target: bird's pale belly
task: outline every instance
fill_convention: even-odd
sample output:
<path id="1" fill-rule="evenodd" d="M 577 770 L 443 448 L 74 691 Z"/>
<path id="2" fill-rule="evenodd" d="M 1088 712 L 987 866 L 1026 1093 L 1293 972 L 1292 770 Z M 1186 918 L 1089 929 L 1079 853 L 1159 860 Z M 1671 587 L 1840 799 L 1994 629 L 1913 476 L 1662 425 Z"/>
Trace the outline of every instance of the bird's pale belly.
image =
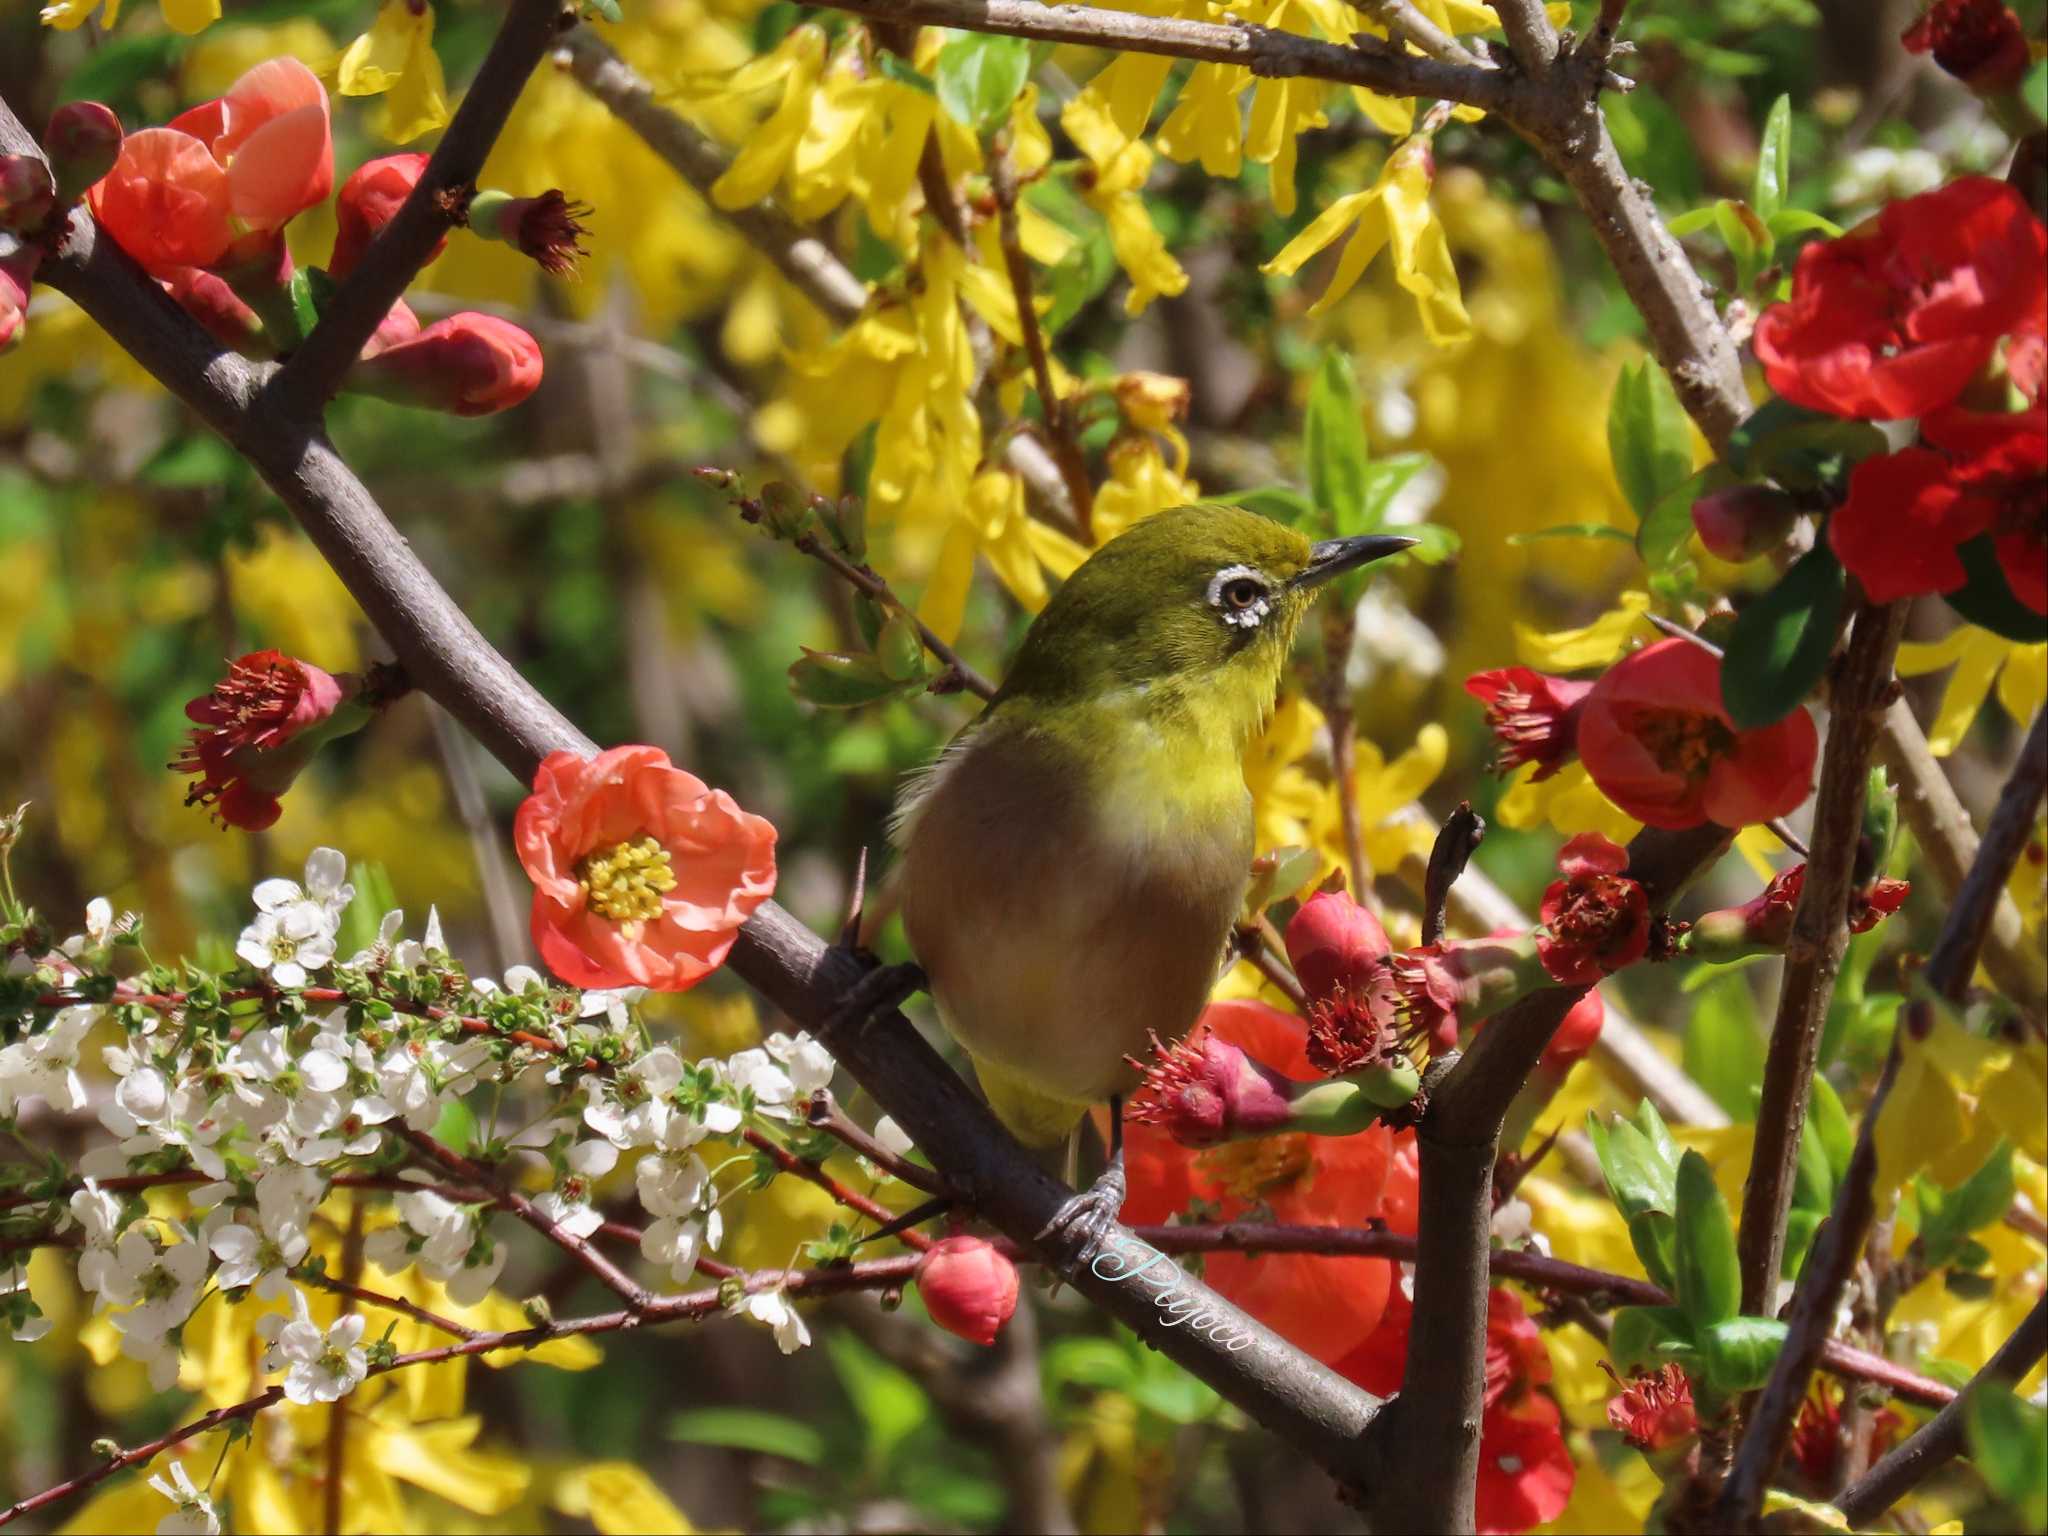
<path id="1" fill-rule="evenodd" d="M 1241 780 L 1205 802 L 1174 793 L 1147 806 L 1119 806 L 1101 791 L 1085 806 L 1068 795 L 1027 792 L 1013 756 L 1000 772 L 984 769 L 968 754 L 923 804 L 906 851 L 903 910 L 908 934 L 948 1030 L 984 1064 L 993 1063 L 1030 1090 L 1080 1107 L 1133 1087 L 1137 1075 L 1125 1058 L 1146 1056 L 1152 1035 L 1175 1040 L 1192 1025 L 1208 995 L 1245 884 L 1251 851 L 1250 811 Z"/>

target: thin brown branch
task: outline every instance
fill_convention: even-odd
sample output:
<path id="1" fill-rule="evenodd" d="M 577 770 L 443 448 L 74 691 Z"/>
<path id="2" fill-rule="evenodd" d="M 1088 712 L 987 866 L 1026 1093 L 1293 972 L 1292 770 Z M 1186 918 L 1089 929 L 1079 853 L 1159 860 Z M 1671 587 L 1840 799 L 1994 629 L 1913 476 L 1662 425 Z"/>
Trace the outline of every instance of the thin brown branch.
<path id="1" fill-rule="evenodd" d="M 1423 53 L 1444 62 L 1478 68 L 1490 67 L 1451 35 L 1440 28 L 1408 0 L 1364 0 L 1359 8 L 1383 25 L 1392 39 L 1411 44 Z"/>
<path id="2" fill-rule="evenodd" d="M 1893 664 L 1906 615 L 1904 604 L 1862 607 L 1831 693 L 1828 736 L 1820 773 L 1809 859 L 1787 946 L 1778 1007 L 1764 1067 L 1755 1141 L 1739 1226 L 1743 1313 L 1773 1316 L 1801 1138 L 1821 1034 L 1848 939 L 1848 918 L 1857 869 L 1871 754 L 1892 681 Z"/>
<path id="3" fill-rule="evenodd" d="M 1966 986 L 1984 952 L 2011 869 L 1999 870 L 2003 860 L 1978 858 L 1956 891 L 1949 918 L 1927 965 L 1931 974 L 1957 977 Z M 1997 848 L 2025 848 L 2048 787 L 2048 709 L 2039 710 L 2029 728 L 2018 759 L 1986 829 L 1984 845 Z"/>
<path id="4" fill-rule="evenodd" d="M 1305 1017 L 1309 1006 L 1305 992 L 1286 960 L 1284 942 L 1269 920 L 1262 915 L 1256 923 L 1242 923 L 1233 931 L 1238 955 L 1257 970 L 1267 982 L 1286 997 L 1297 1013 Z"/>
<path id="5" fill-rule="evenodd" d="M 1781 1460 L 1814 1369 L 1830 1337 L 1844 1287 L 1867 1242 L 1876 1216 L 1877 1128 L 1900 1068 L 1904 1041 L 1932 1030 L 1936 1004 L 1918 997 L 1901 1008 L 1882 1073 L 1860 1123 L 1856 1143 L 1827 1219 L 1818 1231 L 1793 1298 L 1786 1341 L 1750 1417 L 1714 1514 L 1719 1526 L 1745 1529 L 1755 1520 L 1769 1482 Z M 2033 741 L 2024 759 L 2003 789 L 1968 879 L 1979 887 L 2002 888 L 2019 859 L 2045 791 Z M 1967 986 L 1975 950 L 1965 934 L 1982 929 L 1984 902 L 1952 906 L 1923 977 L 1929 989 L 1943 999 L 1958 1000 Z"/>
<path id="6" fill-rule="evenodd" d="M 949 1194 L 942 1178 L 933 1170 L 890 1151 L 847 1115 L 828 1091 L 820 1091 L 812 1096 L 806 1110 L 807 1123 L 830 1134 L 891 1177 L 931 1195 Z"/>
<path id="7" fill-rule="evenodd" d="M 359 1304 L 397 1313 L 460 1339 L 474 1338 L 478 1331 L 443 1317 L 404 1298 L 366 1288 L 360 1285 L 316 1271 L 302 1269 L 291 1272 L 296 1282 L 349 1298 Z"/>
<path id="8" fill-rule="evenodd" d="M 1984 1385 L 2010 1387 L 2025 1377 L 2048 1351 L 2048 1295 L 2042 1296 L 2018 1328 L 1954 1399 L 1917 1431 L 1886 1454 L 1833 1500 L 1852 1528 L 1863 1528 L 1880 1517 L 1905 1495 L 1963 1451 L 1970 1401 Z"/>
<path id="9" fill-rule="evenodd" d="M 964 689 L 985 701 L 993 700 L 997 687 L 924 623 L 897 596 L 882 577 L 865 564 L 855 564 L 812 533 L 805 533 L 794 539 L 794 547 L 827 567 L 854 589 L 911 617 L 924 647 L 952 674 Z"/>
<path id="10" fill-rule="evenodd" d="M 272 406 L 282 417 L 314 421 L 380 324 L 460 216 L 485 161 L 530 76 L 559 35 L 566 14 L 561 0 L 513 0 L 492 44 L 415 188 L 397 213 L 372 242 L 357 267 L 341 285 L 311 333 L 268 386 Z"/>
<path id="11" fill-rule="evenodd" d="M 873 1199 L 848 1188 L 819 1164 L 800 1157 L 757 1130 L 748 1128 L 741 1134 L 746 1143 L 773 1161 L 782 1171 L 811 1183 L 823 1191 L 837 1204 L 879 1224 L 891 1223 L 897 1214 Z M 915 1230 L 906 1230 L 896 1234 L 906 1245 L 922 1252 L 933 1244 L 930 1238 Z"/>

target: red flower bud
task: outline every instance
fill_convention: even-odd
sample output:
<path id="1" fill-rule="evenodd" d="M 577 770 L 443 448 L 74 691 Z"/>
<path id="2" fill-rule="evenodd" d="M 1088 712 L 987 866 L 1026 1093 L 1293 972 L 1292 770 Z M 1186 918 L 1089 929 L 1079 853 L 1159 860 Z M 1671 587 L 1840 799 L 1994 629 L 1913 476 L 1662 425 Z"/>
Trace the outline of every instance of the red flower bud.
<path id="1" fill-rule="evenodd" d="M 1391 948 L 1381 923 L 1372 913 L 1343 891 L 1320 891 L 1300 907 L 1287 926 L 1284 940 L 1291 966 L 1311 1000 L 1327 996 L 1341 986 L 1362 986 Z"/>
<path id="2" fill-rule="evenodd" d="M 362 723 L 367 715 L 355 710 L 336 718 L 353 690 L 318 667 L 272 650 L 248 654 L 231 663 L 227 676 L 207 695 L 189 702 L 184 712 L 197 726 L 171 767 L 176 771 L 198 775 L 201 781 L 187 790 L 186 804 L 209 806 L 217 822 L 255 832 L 273 825 L 281 812 L 280 800 L 322 742 Z"/>
<path id="3" fill-rule="evenodd" d="M 1783 950 L 1790 937 L 1794 916 L 1802 892 L 1806 866 L 1802 863 L 1778 874 L 1756 897 L 1738 906 L 1709 912 L 1698 919 L 1684 936 L 1684 952 L 1705 960 L 1722 961 Z M 1866 933 L 1901 906 L 1910 893 L 1910 882 L 1880 877 L 1851 894 L 1847 924 L 1854 933 Z"/>
<path id="4" fill-rule="evenodd" d="M 1542 929 L 1537 934 L 1537 949 L 1548 974 L 1563 985 L 1587 985 L 1639 959 L 1647 950 L 1649 934 L 1648 899 L 1640 884 L 1625 876 L 1629 855 L 1601 834 L 1589 831 L 1570 839 L 1558 863 L 1565 878 L 1549 885 L 1541 906 Z"/>
<path id="5" fill-rule="evenodd" d="M 1606 1004 L 1596 987 L 1590 990 L 1568 1011 L 1539 1060 L 1539 1069 L 1560 1079 L 1590 1051 L 1604 1027 Z"/>
<path id="6" fill-rule="evenodd" d="M 1154 1038 L 1154 1061 L 1139 1064 L 1146 1078 L 1126 1104 L 1127 1117 L 1139 1123 L 1158 1125 L 1181 1146 L 1202 1147 L 1287 1127 L 1293 1114 L 1293 1080 L 1263 1065 L 1210 1028 L 1200 1026 L 1186 1041 L 1167 1047 Z"/>
<path id="7" fill-rule="evenodd" d="M 2017 15 L 1998 0 L 1935 0 L 1934 4 L 1902 34 L 1901 41 L 1910 53 L 1932 53 L 1937 64 L 1981 95 L 1996 95 L 2016 89 L 2028 68 L 2029 48 Z"/>
<path id="8" fill-rule="evenodd" d="M 1721 560 L 1738 563 L 1753 559 L 1781 546 L 1797 520 L 1797 507 L 1780 492 L 1762 485 L 1740 485 L 1717 491 L 1692 503 L 1693 526 L 1706 550 Z"/>
<path id="9" fill-rule="evenodd" d="M 11 250 L 0 250 L 0 353 L 8 350 L 22 337 L 33 276 L 41 257 L 41 248 L 31 245 L 17 245 Z M 7 241 L 0 238 L 0 247 L 4 247 Z"/>
<path id="10" fill-rule="evenodd" d="M 1495 770 L 1507 774 L 1525 763 L 1538 763 L 1537 781 L 1551 776 L 1575 756 L 1579 711 L 1594 684 L 1554 677 L 1520 666 L 1475 673 L 1465 681 L 1466 691 L 1486 706 L 1487 723 L 1500 747 Z"/>
<path id="11" fill-rule="evenodd" d="M 68 206 L 109 173 L 118 158 L 124 135 L 120 120 L 112 110 L 99 102 L 77 101 L 56 108 L 49 121 L 44 141 L 61 203 Z"/>
<path id="12" fill-rule="evenodd" d="M 1625 813 L 1652 826 L 1680 831 L 1710 820 L 1731 828 L 1764 822 L 1796 810 L 1810 791 L 1819 748 L 1816 726 L 1803 705 L 1773 725 L 1738 731 L 1721 701 L 1721 660 L 1689 640 L 1671 637 L 1621 659 L 1600 678 L 1585 703 L 1579 731 L 1580 758 L 1599 789 Z"/>
<path id="13" fill-rule="evenodd" d="M 49 169 L 40 157 L 32 155 L 0 155 L 0 229 L 26 236 L 40 232 L 58 206 L 57 191 Z"/>
<path id="14" fill-rule="evenodd" d="M 330 276 L 338 280 L 350 275 L 377 234 L 394 218 L 423 175 L 430 158 L 424 154 L 412 153 L 386 156 L 366 162 L 346 179 L 336 200 L 337 233 L 327 269 Z M 427 259 L 430 263 L 446 247 L 445 235 Z"/>
<path id="15" fill-rule="evenodd" d="M 539 384 L 542 374 L 541 351 L 532 337 L 517 326 L 491 316 L 466 312 L 449 317 L 357 364 L 348 376 L 347 389 L 400 403 L 467 416 L 490 414 L 521 403 Z"/>
<path id="16" fill-rule="evenodd" d="M 1607 1413 L 1609 1423 L 1639 1450 L 1656 1451 L 1695 1435 L 1697 1424 L 1690 1382 L 1677 1364 L 1667 1364 L 1654 1374 L 1635 1373 L 1619 1394 L 1608 1402 Z M 1612 1369 L 1602 1361 L 1602 1368 L 1622 1386 Z"/>
<path id="17" fill-rule="evenodd" d="M 174 268 L 160 281 L 170 296 L 222 346 L 252 356 L 269 356 L 273 349 L 257 315 L 222 278 L 197 267 Z"/>
<path id="18" fill-rule="evenodd" d="M 592 212 L 588 206 L 570 201 L 561 191 L 552 188 L 536 197 L 518 198 L 496 191 L 481 191 L 472 199 L 468 211 L 469 228 L 479 235 L 515 246 L 553 276 L 571 275 L 584 253 L 580 240 L 587 231 L 579 220 Z"/>
<path id="19" fill-rule="evenodd" d="M 941 1240 L 925 1252 L 917 1266 L 915 1280 L 921 1297 L 933 1321 L 961 1338 L 989 1347 L 1014 1311 L 1020 1286 L 1016 1266 L 988 1241 L 977 1237 L 957 1236 Z"/>

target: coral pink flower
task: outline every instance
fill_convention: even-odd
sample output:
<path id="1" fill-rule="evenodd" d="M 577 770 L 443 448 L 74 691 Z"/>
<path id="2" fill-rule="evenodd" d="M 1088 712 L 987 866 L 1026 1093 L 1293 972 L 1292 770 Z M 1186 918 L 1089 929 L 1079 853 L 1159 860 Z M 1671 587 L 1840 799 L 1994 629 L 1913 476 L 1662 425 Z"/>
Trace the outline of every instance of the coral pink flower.
<path id="1" fill-rule="evenodd" d="M 1381 1213 L 1391 1136 L 1381 1125 L 1341 1138 L 1288 1133 L 1192 1152 L 1152 1125 L 1134 1123 L 1125 1132 L 1128 1195 L 1121 1216 L 1129 1223 L 1160 1222 L 1195 1198 L 1214 1203 L 1227 1221 L 1263 1208 L 1274 1221 L 1360 1227 Z M 1348 1353 L 1377 1326 L 1390 1282 L 1391 1265 L 1379 1258 L 1220 1253 L 1208 1257 L 1204 1275 L 1219 1292 L 1326 1364 Z M 1209 1004 L 1198 1025 L 1289 1078 L 1313 1079 L 1298 1019 L 1253 1000 Z"/>
<path id="2" fill-rule="evenodd" d="M 2048 296 L 2048 235 L 2017 188 L 1987 177 L 1968 177 L 1919 196 L 1890 204 L 1874 219 L 1835 240 L 1808 244 L 1797 258 L 1791 300 L 1769 307 L 1756 323 L 1754 349 L 1774 390 L 1798 404 L 1845 417 L 1888 419 L 1917 417 L 1951 403 L 1991 358 L 2000 337 L 2037 325 Z"/>
<path id="3" fill-rule="evenodd" d="M 1489 1292 L 1484 1391 L 1475 1504 L 1476 1529 L 1483 1533 L 1517 1533 L 1557 1518 L 1568 1504 L 1576 1471 L 1561 1429 L 1561 1414 L 1555 1401 L 1539 1389 L 1552 1379 L 1552 1364 L 1539 1332 L 1512 1291 L 1497 1286 Z M 1400 1389 L 1412 1323 L 1413 1303 L 1406 1285 L 1395 1285 L 1378 1328 L 1358 1349 L 1335 1366 L 1340 1373 L 1376 1395 L 1389 1396 Z"/>
<path id="4" fill-rule="evenodd" d="M 1548 886 L 1540 910 L 1543 926 L 1537 934 L 1537 950 L 1549 974 L 1563 985 L 1589 985 L 1643 957 L 1649 941 L 1649 902 L 1640 884 L 1626 877 L 1628 852 L 1595 831 L 1573 837 L 1561 852 L 1559 866 L 1564 878 Z"/>
<path id="5" fill-rule="evenodd" d="M 366 716 L 342 710 L 351 690 L 322 669 L 271 649 L 239 657 L 207 696 L 189 701 L 184 712 L 196 726 L 171 768 L 199 776 L 200 781 L 187 790 L 186 805 L 206 805 L 220 824 L 257 832 L 274 824 L 281 812 L 280 799 L 323 742 L 359 725 Z"/>
<path id="6" fill-rule="evenodd" d="M 1801 705 L 1777 723 L 1751 730 L 1736 730 L 1721 701 L 1720 659 L 1689 641 L 1673 637 L 1653 644 L 1619 661 L 1600 678 L 1584 706 L 1578 739 L 1581 760 L 1601 792 L 1626 814 L 1651 826 L 1681 830 L 1710 820 L 1732 828 L 1763 822 L 1796 810 L 1810 792 L 1819 739 L 1810 713 Z"/>
<path id="7" fill-rule="evenodd" d="M 159 275 L 159 281 L 174 301 L 198 322 L 221 346 L 253 356 L 267 356 L 272 349 L 258 317 L 221 277 L 199 268 L 181 267 Z"/>
<path id="8" fill-rule="evenodd" d="M 279 58 L 257 65 L 237 80 L 225 96 L 189 110 L 163 128 L 146 129 L 126 138 L 111 171 L 90 192 L 92 212 L 131 256 L 156 275 L 179 266 L 212 266 L 244 234 L 274 235 L 291 217 L 326 198 L 334 183 L 327 95 L 316 77 L 297 59 Z"/>
<path id="9" fill-rule="evenodd" d="M 1862 461 L 1852 474 L 1848 500 L 1829 520 L 1829 543 L 1875 602 L 1958 589 L 1967 579 L 1958 546 L 1988 532 L 2014 593 L 2036 611 L 2048 613 L 2048 409 L 2037 407 L 2013 413 L 1985 413 L 1945 408 L 1921 422 L 1922 445 Z"/>
<path id="10" fill-rule="evenodd" d="M 344 181 L 336 199 L 337 231 L 327 271 L 336 280 L 349 276 L 375 237 L 394 218 L 425 172 L 429 157 L 418 152 L 385 156 L 364 163 Z M 445 235 L 427 259 L 430 263 L 446 246 Z"/>
<path id="11" fill-rule="evenodd" d="M 1495 768 L 1505 774 L 1530 761 L 1539 765 L 1535 780 L 1548 778 L 1575 756 L 1578 713 L 1593 684 L 1541 674 L 1529 668 L 1518 666 L 1475 673 L 1466 680 L 1465 690 L 1485 706 L 1487 723 L 1500 746 Z"/>
<path id="12" fill-rule="evenodd" d="M 773 892 L 775 828 L 672 763 L 658 747 L 628 744 L 587 759 L 570 752 L 554 752 L 538 768 L 532 793 L 517 811 L 514 836 L 521 862 L 537 888 L 531 913 L 533 937 L 548 967 L 573 986 L 605 988 L 635 985 L 671 991 L 690 987 L 722 963 L 742 923 Z"/>
<path id="13" fill-rule="evenodd" d="M 448 317 L 404 340 L 367 351 L 348 376 L 346 388 L 402 404 L 467 416 L 492 414 L 523 402 L 540 383 L 543 370 L 541 351 L 531 335 L 510 322 L 479 313 L 465 312 Z"/>
<path id="14" fill-rule="evenodd" d="M 989 1242 L 974 1236 L 954 1236 L 935 1243 L 918 1261 L 915 1278 L 919 1294 L 934 1322 L 958 1336 L 983 1346 L 991 1346 L 1000 1330 L 1013 1314 L 1019 1291 L 1019 1276 L 1014 1264 Z"/>
<path id="15" fill-rule="evenodd" d="M 1362 984 L 1390 949 L 1389 941 L 1379 920 L 1344 891 L 1321 891 L 1310 897 L 1289 922 L 1283 939 L 1291 965 L 1310 999 L 1321 998 L 1341 986 Z"/>

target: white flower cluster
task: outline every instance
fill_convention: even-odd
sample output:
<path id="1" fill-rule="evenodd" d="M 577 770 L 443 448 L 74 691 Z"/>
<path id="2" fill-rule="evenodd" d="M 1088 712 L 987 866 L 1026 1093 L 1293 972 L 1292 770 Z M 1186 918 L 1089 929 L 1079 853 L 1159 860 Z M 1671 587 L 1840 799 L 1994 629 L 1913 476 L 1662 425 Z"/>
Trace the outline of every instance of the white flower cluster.
<path id="1" fill-rule="evenodd" d="M 316 1215 L 336 1175 L 356 1169 L 423 1185 L 393 1192 L 394 1221 L 372 1227 L 362 1252 L 388 1276 L 415 1266 L 461 1306 L 479 1304 L 501 1276 L 508 1250 L 492 1233 L 497 1203 L 454 1199 L 420 1173 L 395 1170 L 396 1132 L 429 1133 L 470 1089 L 524 1078 L 549 1101 L 531 1128 L 494 1145 L 548 1159 L 555 1177 L 531 1208 L 564 1235 L 587 1240 L 604 1225 L 596 1187 L 630 1152 L 642 1224 L 639 1251 L 680 1287 L 721 1240 L 720 1194 L 699 1146 L 708 1138 L 799 1119 L 806 1099 L 830 1084 L 835 1063 L 816 1040 L 779 1034 L 726 1060 L 687 1062 L 673 1047 L 649 1042 L 633 1011 L 639 990 L 570 992 L 519 966 L 497 981 L 468 977 L 449 959 L 435 914 L 418 942 L 402 937 L 403 914 L 390 912 L 369 948 L 339 959 L 344 915 L 355 896 L 343 854 L 322 847 L 307 860 L 303 882 L 269 878 L 253 890 L 256 913 L 234 947 L 243 969 L 217 976 L 152 968 L 146 980 L 119 982 L 109 957 L 135 926 L 101 899 L 88 908 L 86 927 L 31 970 L 36 986 L 53 992 L 22 1037 L 0 1050 L 0 1121 L 13 1122 L 26 1102 L 95 1116 L 112 1138 L 79 1160 L 81 1183 L 40 1211 L 16 1199 L 10 1220 L 38 1219 L 73 1246 L 79 1279 L 160 1391 L 176 1384 L 182 1327 L 213 1291 L 248 1293 L 290 1309 L 262 1319 L 266 1370 L 281 1373 L 284 1396 L 298 1404 L 333 1401 L 361 1383 L 373 1359 L 356 1312 L 322 1330 L 292 1276 L 313 1251 Z M 0 1272 L 0 1327 L 25 1342 L 47 1330 L 18 1257 Z M 779 1289 L 735 1297 L 732 1310 L 770 1328 L 786 1352 L 808 1342 L 809 1332 Z M 161 1490 L 177 1507 L 163 1529 L 218 1530 L 211 1506 L 175 1464 Z M 193 1217 L 183 1222 L 152 1214 L 135 1189 L 144 1178 L 183 1176 Z M 97 1050 L 107 1078 L 89 1069 L 89 1038 L 112 1021 L 122 1041 Z"/>

